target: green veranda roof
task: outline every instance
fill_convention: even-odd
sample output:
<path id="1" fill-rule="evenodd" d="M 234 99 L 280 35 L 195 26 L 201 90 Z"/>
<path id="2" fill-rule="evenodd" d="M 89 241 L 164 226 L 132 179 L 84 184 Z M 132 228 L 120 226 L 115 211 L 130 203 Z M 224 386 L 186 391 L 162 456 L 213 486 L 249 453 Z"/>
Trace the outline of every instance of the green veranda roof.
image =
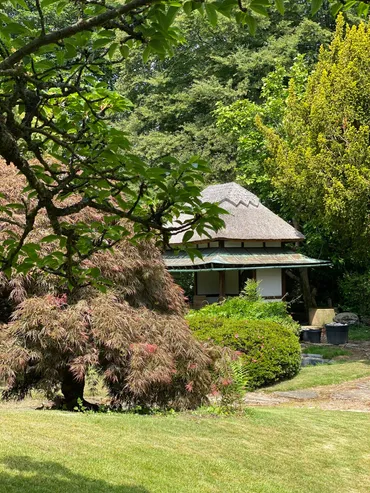
<path id="1" fill-rule="evenodd" d="M 197 258 L 191 259 L 187 253 L 183 251 L 178 252 L 172 251 L 167 251 L 162 255 L 167 268 L 171 271 L 176 272 L 206 270 L 241 270 L 271 268 L 291 268 L 308 267 L 331 266 L 330 262 L 328 261 L 311 258 L 299 253 L 283 248 L 209 248 L 205 249 L 199 249 L 204 259 Z"/>

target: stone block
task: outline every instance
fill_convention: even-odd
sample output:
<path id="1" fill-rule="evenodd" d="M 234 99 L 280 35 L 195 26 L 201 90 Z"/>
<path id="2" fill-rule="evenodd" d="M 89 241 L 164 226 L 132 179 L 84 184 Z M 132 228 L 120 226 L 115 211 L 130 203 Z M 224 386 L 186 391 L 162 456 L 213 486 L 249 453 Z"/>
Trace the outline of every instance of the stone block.
<path id="1" fill-rule="evenodd" d="M 309 324 L 322 327 L 326 324 L 332 322 L 334 317 L 335 317 L 336 313 L 334 308 L 310 308 L 309 311 Z"/>

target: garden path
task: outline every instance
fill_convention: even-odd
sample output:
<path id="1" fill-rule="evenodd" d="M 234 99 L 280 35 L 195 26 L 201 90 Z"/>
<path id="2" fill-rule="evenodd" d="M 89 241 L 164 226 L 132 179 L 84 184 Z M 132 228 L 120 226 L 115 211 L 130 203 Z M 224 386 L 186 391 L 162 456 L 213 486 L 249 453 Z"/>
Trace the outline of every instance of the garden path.
<path id="1" fill-rule="evenodd" d="M 370 377 L 367 377 L 332 385 L 315 386 L 308 388 L 298 390 L 276 391 L 271 393 L 271 387 L 268 392 L 263 390 L 252 392 L 246 394 L 245 401 L 248 406 L 283 406 L 298 407 L 319 408 L 325 410 L 337 410 L 370 412 Z M 351 351 L 351 357 L 338 357 L 336 360 L 368 361 L 370 366 L 370 341 L 353 341 L 340 347 Z M 335 371 L 335 365 L 333 365 L 333 371 Z"/>

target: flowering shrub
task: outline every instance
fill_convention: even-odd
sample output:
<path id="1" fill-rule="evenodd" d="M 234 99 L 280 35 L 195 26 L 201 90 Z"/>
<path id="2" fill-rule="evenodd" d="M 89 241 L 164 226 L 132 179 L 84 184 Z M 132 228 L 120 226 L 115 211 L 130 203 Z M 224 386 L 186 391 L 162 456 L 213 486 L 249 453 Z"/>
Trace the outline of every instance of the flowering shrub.
<path id="1" fill-rule="evenodd" d="M 189 318 L 189 325 L 196 337 L 202 341 L 211 341 L 218 345 L 227 347 L 241 354 L 241 359 L 247 369 L 248 375 L 247 388 L 253 389 L 275 383 L 280 380 L 290 378 L 297 374 L 300 368 L 301 356 L 300 346 L 297 336 L 288 328 L 276 322 L 263 320 L 238 320 L 219 317 L 212 317 L 204 315 L 201 310 L 198 315 Z"/>

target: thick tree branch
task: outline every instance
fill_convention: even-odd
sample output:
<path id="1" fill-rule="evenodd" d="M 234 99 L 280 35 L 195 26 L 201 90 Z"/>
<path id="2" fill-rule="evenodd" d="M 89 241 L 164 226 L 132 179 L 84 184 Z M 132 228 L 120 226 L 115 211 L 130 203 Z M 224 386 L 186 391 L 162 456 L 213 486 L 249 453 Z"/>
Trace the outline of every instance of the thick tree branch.
<path id="1" fill-rule="evenodd" d="M 132 1 L 114 9 L 108 10 L 102 14 L 90 18 L 86 20 L 81 20 L 70 26 L 52 32 L 44 36 L 40 36 L 23 46 L 0 63 L 0 70 L 10 69 L 20 62 L 24 57 L 33 53 L 43 46 L 49 45 L 63 40 L 81 32 L 90 30 L 96 27 L 102 26 L 107 22 L 129 13 L 142 6 L 148 6 L 156 2 L 153 0 L 132 0 Z"/>

